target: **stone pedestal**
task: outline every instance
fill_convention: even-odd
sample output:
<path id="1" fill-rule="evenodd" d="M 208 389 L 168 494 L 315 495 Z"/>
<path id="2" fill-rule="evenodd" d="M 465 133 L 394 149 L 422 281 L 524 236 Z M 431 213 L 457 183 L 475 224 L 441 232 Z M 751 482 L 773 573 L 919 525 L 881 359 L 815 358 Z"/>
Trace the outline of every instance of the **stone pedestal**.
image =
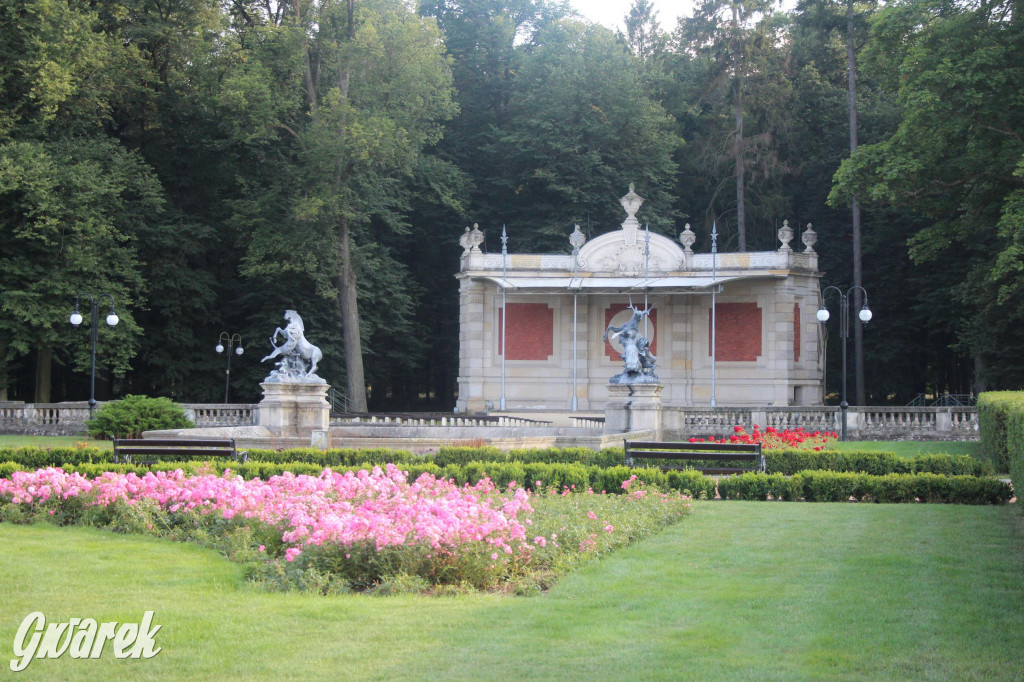
<path id="1" fill-rule="evenodd" d="M 315 430 L 325 432 L 329 429 L 330 407 L 326 397 L 330 386 L 325 383 L 268 383 L 260 383 L 265 395 L 259 406 L 258 425 L 266 428 L 276 436 L 289 437 L 310 438 Z"/>
<path id="2" fill-rule="evenodd" d="M 662 439 L 661 393 L 663 384 L 634 384 L 618 385 L 612 384 L 608 386 L 609 397 L 605 410 L 604 434 L 625 433 L 639 431 L 654 431 L 654 439 Z"/>

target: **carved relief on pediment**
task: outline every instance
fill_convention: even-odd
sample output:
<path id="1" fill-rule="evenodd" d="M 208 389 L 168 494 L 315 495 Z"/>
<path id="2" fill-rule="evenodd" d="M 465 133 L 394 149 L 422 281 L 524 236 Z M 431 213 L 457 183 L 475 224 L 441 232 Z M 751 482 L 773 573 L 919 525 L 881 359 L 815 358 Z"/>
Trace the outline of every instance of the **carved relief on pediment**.
<path id="1" fill-rule="evenodd" d="M 650 234 L 649 257 L 645 265 L 645 249 L 647 245 L 645 238 L 638 238 L 632 243 L 628 243 L 623 230 L 611 233 L 607 233 L 591 240 L 581 249 L 577 263 L 580 270 L 601 273 L 606 273 L 624 277 L 642 277 L 646 273 L 656 273 L 681 270 L 684 260 L 684 252 L 674 241 L 657 234 Z"/>
<path id="2" fill-rule="evenodd" d="M 597 271 L 614 273 L 619 276 L 634 277 L 642 276 L 647 272 L 663 270 L 663 263 L 661 258 L 652 253 L 645 263 L 644 247 L 640 245 L 624 245 L 613 251 L 609 251 L 595 262 Z"/>

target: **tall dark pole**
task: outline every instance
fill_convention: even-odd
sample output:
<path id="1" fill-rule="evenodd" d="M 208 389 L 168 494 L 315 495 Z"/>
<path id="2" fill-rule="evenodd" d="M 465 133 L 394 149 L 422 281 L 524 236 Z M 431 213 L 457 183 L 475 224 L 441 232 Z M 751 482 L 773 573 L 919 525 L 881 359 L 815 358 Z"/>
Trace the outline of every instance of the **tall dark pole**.
<path id="1" fill-rule="evenodd" d="M 842 442 L 847 440 L 847 413 L 849 405 L 847 401 L 847 340 L 849 336 L 849 301 L 851 294 L 857 293 L 858 300 L 863 293 L 863 304 L 858 314 L 860 321 L 865 324 L 873 317 L 867 302 L 868 297 L 865 289 L 859 285 L 855 285 L 845 292 L 835 286 L 829 286 L 821 291 L 822 301 L 816 316 L 820 323 L 826 322 L 830 316 L 823 302 L 828 291 L 834 291 L 839 296 L 840 304 L 840 333 L 842 345 L 842 390 L 840 408 L 842 416 L 841 433 Z"/>
<path id="2" fill-rule="evenodd" d="M 78 308 L 80 297 L 84 296 L 90 300 L 91 340 L 91 361 L 89 411 L 92 419 L 96 403 L 95 395 L 96 355 L 98 336 L 98 326 L 99 320 L 98 301 L 90 294 L 82 294 L 76 299 L 74 311 L 69 319 L 70 323 L 77 327 L 83 320 Z M 110 299 L 111 309 L 106 318 L 107 324 L 112 327 L 118 323 L 119 319 L 114 310 L 114 300 L 111 294 L 100 294 Z"/>
<path id="3" fill-rule="evenodd" d="M 847 0 L 847 39 L 849 138 L 851 155 L 858 150 L 858 123 L 856 103 L 856 67 L 854 37 L 853 0 Z M 862 285 L 862 246 L 861 209 L 858 198 L 854 195 L 851 208 L 852 216 L 853 281 L 854 287 L 855 305 L 859 307 L 862 302 L 859 289 Z M 856 401 L 862 405 L 866 400 L 864 381 L 863 327 L 855 326 L 854 332 L 855 374 Z"/>

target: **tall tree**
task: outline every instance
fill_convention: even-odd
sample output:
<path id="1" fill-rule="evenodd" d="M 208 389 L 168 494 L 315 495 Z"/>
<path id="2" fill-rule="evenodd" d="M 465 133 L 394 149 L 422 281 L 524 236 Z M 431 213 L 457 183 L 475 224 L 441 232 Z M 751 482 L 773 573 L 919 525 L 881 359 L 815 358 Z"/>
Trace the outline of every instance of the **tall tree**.
<path id="1" fill-rule="evenodd" d="M 681 82 L 673 108 L 685 137 L 692 142 L 686 163 L 712 190 L 699 201 L 707 208 L 709 230 L 711 221 L 734 213 L 736 231 L 724 230 L 719 219 L 719 231 L 740 250 L 746 250 L 753 240 L 749 216 L 776 221 L 782 209 L 776 187 L 787 170 L 783 155 L 790 84 L 787 78 L 788 45 L 784 17 L 770 13 L 770 2 L 735 3 L 710 0 L 696 7 L 693 17 L 681 17 L 673 37 L 673 68 Z M 733 199 L 723 192 L 727 177 L 732 179 Z M 775 227 L 770 227 L 763 242 L 774 243 Z M 761 185 L 750 192 L 753 183 Z"/>
<path id="2" fill-rule="evenodd" d="M 1013 244 L 1023 179 L 1016 173 L 1024 153 L 1024 94 L 1024 38 L 1021 19 L 1012 2 L 992 2 L 976 6 L 939 0 L 906 0 L 887 6 L 872 20 L 872 39 L 865 56 L 870 69 L 885 78 L 885 86 L 897 94 L 902 116 L 896 132 L 878 144 L 863 145 L 839 168 L 831 201 L 837 204 L 855 195 L 863 200 L 913 209 L 931 223 L 910 239 L 910 254 L 917 264 L 951 264 L 959 274 L 940 285 L 958 305 L 960 346 L 976 358 L 979 387 L 1019 386 L 1024 377 L 1016 349 L 1024 308 L 1012 285 L 1017 269 L 999 270 L 1000 258 L 1019 263 Z"/>
<path id="3" fill-rule="evenodd" d="M 260 195 L 251 195 L 238 209 L 255 226 L 243 269 L 254 278 L 297 270 L 312 279 L 321 294 L 335 296 L 343 331 L 349 408 L 364 412 L 367 406 L 358 282 L 359 263 L 382 272 L 390 269 L 372 258 L 387 254 L 367 248 L 378 231 L 405 231 L 412 179 L 425 148 L 440 139 L 442 122 L 454 114 L 450 75 L 435 22 L 415 15 L 402 0 L 354 0 L 314 3 L 302 0 L 289 5 L 262 57 L 268 60 L 263 69 L 285 79 L 274 88 L 290 88 L 293 106 L 262 112 L 276 120 L 270 126 L 284 137 L 283 165 L 291 186 L 275 195 L 285 206 L 284 224 L 252 215 L 268 208 Z M 276 51 L 290 51 L 282 65 Z"/>
<path id="4" fill-rule="evenodd" d="M 642 60 L 646 60 L 661 54 L 667 46 L 667 36 L 661 28 L 658 18 L 658 12 L 650 0 L 633 0 L 629 11 L 625 17 L 625 33 L 622 37 L 633 52 Z"/>
<path id="5" fill-rule="evenodd" d="M 672 229 L 675 210 L 670 190 L 675 171 L 673 155 L 682 142 L 674 133 L 671 118 L 645 93 L 640 62 L 607 29 L 599 26 L 568 20 L 549 26 L 541 35 L 542 42 L 526 56 L 515 88 L 507 126 L 496 144 L 506 160 L 503 182 L 509 198 L 506 205 L 517 231 L 526 230 L 532 248 L 567 250 L 567 238 L 574 222 L 614 226 L 624 219 L 618 201 L 631 181 L 648 201 L 640 218 L 650 222 L 652 229 Z"/>
<path id="6" fill-rule="evenodd" d="M 77 293 L 110 293 L 115 297 L 122 322 L 116 330 L 100 330 L 105 338 L 117 338 L 117 344 L 104 344 L 102 353 L 122 375 L 135 351 L 139 331 L 130 308 L 141 299 L 142 281 L 134 237 L 138 226 L 152 224 L 162 205 L 161 188 L 142 159 L 107 135 L 114 108 L 124 92 L 134 88 L 133 73 L 139 57 L 135 48 L 104 32 L 95 7 L 56 0 L 0 1 L 0 200 L 0 368 L 0 387 L 7 386 L 10 363 L 33 352 L 35 356 L 35 400 L 50 400 L 52 361 L 84 367 L 89 356 L 79 338 L 71 336 L 65 320 Z"/>

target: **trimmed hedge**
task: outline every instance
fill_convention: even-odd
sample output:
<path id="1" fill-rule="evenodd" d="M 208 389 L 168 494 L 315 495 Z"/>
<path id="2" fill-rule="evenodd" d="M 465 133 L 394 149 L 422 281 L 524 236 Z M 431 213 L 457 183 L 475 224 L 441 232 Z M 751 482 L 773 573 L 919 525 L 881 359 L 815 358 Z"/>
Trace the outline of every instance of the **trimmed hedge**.
<path id="1" fill-rule="evenodd" d="M 840 502 L 852 500 L 881 503 L 907 503 L 914 502 L 983 505 L 1005 503 L 1014 496 L 1011 487 L 998 479 L 969 476 L 949 476 L 932 473 L 872 475 L 863 473 L 804 470 L 790 477 L 779 474 L 746 474 L 720 479 L 718 485 L 719 493 L 723 499 L 742 500 L 764 500 L 768 498 L 786 500 L 803 499 L 809 502 Z"/>
<path id="2" fill-rule="evenodd" d="M 968 476 L 949 476 L 932 473 L 872 475 L 863 473 L 805 470 L 793 475 L 751 473 L 717 479 L 718 494 L 725 500 L 805 500 L 811 502 L 838 502 L 851 500 L 878 502 L 920 502 L 975 504 L 1002 504 L 1014 495 L 1009 485 L 997 479 Z M 463 484 L 474 484 L 487 475 L 502 489 L 514 481 L 530 490 L 567 488 L 582 492 L 590 488 L 596 492 L 621 493 L 623 481 L 634 475 L 647 486 L 686 492 L 698 498 L 714 498 L 717 481 L 692 470 L 661 471 L 655 468 L 630 469 L 624 466 L 603 467 L 573 463 L 472 462 L 439 466 L 431 461 L 400 465 L 414 479 L 426 472 Z M 287 472 L 317 476 L 324 468 L 319 464 L 299 461 L 283 462 L 224 462 L 224 469 L 218 463 L 196 462 L 158 462 L 152 465 L 81 461 L 62 465 L 66 471 L 76 471 L 88 477 L 96 477 L 107 471 L 143 473 L 181 469 L 187 474 L 218 473 L 227 470 L 244 478 L 267 478 Z M 38 467 L 16 462 L 0 462 L 0 478 L 19 470 L 31 471 Z M 368 469 L 378 464 L 374 462 L 359 462 L 338 469 Z"/>
<path id="3" fill-rule="evenodd" d="M 878 476 L 896 473 L 929 473 L 949 475 L 982 476 L 991 474 L 993 470 L 991 466 L 968 455 L 927 454 L 914 457 L 902 457 L 890 452 L 869 451 L 803 450 L 765 450 L 766 472 L 793 475 L 803 470 L 816 470 L 842 472 L 860 472 Z"/>
<path id="4" fill-rule="evenodd" d="M 982 392 L 978 398 L 978 414 L 983 456 L 994 465 L 998 471 L 1010 473 L 1017 491 L 1024 488 L 1024 391 Z"/>
<path id="5" fill-rule="evenodd" d="M 583 448 L 542 448 L 505 451 L 489 447 L 442 447 L 436 453 L 418 454 L 409 451 L 385 449 L 338 449 L 322 450 L 310 448 L 284 450 L 248 449 L 250 460 L 273 463 L 300 462 L 326 467 L 347 467 L 367 463 L 382 465 L 389 463 L 408 466 L 431 462 L 441 467 L 453 464 L 464 465 L 473 462 L 514 463 L 562 463 L 604 467 L 623 466 L 624 456 L 621 448 L 610 448 L 599 451 Z M 991 472 L 991 467 L 967 455 L 924 455 L 912 458 L 900 457 L 890 452 L 860 451 L 765 450 L 767 473 L 794 474 L 804 469 L 861 472 L 879 475 L 893 473 L 934 473 L 952 475 L 985 475 Z M 17 448 L 0 448 L 0 461 L 16 461 L 35 468 L 87 462 L 113 462 L 113 451 L 94 448 L 56 448 L 49 450 L 31 447 Z M 737 466 L 747 466 L 748 462 L 738 462 Z M 173 461 L 173 456 L 167 456 L 164 461 Z M 658 462 L 651 460 L 650 465 L 657 466 Z"/>
<path id="6" fill-rule="evenodd" d="M 532 490 L 539 481 L 544 488 L 622 492 L 621 483 L 632 475 L 650 486 L 691 492 L 695 497 L 715 497 L 716 481 L 692 469 L 663 471 L 655 466 L 631 469 L 623 465 L 623 449 L 547 448 L 504 451 L 487 447 L 446 447 L 425 455 L 390 449 L 337 449 L 249 450 L 250 460 L 244 463 L 212 458 L 208 461 L 174 462 L 172 457 L 152 465 L 114 464 L 112 451 L 95 448 L 0 448 L 0 476 L 8 477 L 13 471 L 57 466 L 92 477 L 107 471 L 139 472 L 181 469 L 189 474 L 219 472 L 229 469 L 244 478 L 266 478 L 286 472 L 317 475 L 326 467 L 342 470 L 366 468 L 393 463 L 408 471 L 413 479 L 425 472 L 471 485 L 487 475 L 501 488 L 514 481 Z M 992 470 L 991 464 L 963 455 L 925 455 L 907 459 L 888 452 L 851 452 L 799 450 L 765 450 L 768 474 L 748 474 L 718 479 L 718 493 L 725 499 L 768 499 L 822 501 L 864 500 L 877 501 L 946 501 L 978 504 L 1006 502 L 1009 488 L 1000 482 L 976 478 Z M 1019 432 L 1017 449 L 1024 448 L 1024 408 L 1003 421 Z"/>
<path id="7" fill-rule="evenodd" d="M 539 488 L 561 490 L 567 488 L 582 492 L 592 489 L 596 492 L 623 493 L 622 483 L 633 475 L 645 484 L 664 490 L 670 489 L 689 493 L 695 497 L 714 498 L 716 481 L 693 470 L 664 472 L 658 469 L 630 469 L 624 466 L 604 467 L 575 463 L 469 462 L 464 465 L 450 464 L 442 467 L 433 462 L 421 461 L 417 463 L 399 465 L 413 480 L 426 472 L 463 484 L 474 484 L 484 477 L 490 477 L 498 487 L 504 488 L 514 481 L 531 491 Z M 96 477 L 107 471 L 143 474 L 150 471 L 170 471 L 180 469 L 187 474 L 213 473 L 218 474 L 228 470 L 246 479 L 258 477 L 264 479 L 287 472 L 317 476 L 325 468 L 318 464 L 300 461 L 282 462 L 250 461 L 244 463 L 227 461 L 222 468 L 219 462 L 211 463 L 195 461 L 179 462 L 157 462 L 151 465 L 98 462 L 69 463 L 61 465 L 66 472 L 76 471 L 88 477 Z M 0 462 L 0 477 L 9 477 L 15 470 L 34 471 L 37 467 L 15 462 Z M 380 464 L 375 462 L 357 462 L 347 466 L 337 467 L 338 471 L 368 469 Z"/>

